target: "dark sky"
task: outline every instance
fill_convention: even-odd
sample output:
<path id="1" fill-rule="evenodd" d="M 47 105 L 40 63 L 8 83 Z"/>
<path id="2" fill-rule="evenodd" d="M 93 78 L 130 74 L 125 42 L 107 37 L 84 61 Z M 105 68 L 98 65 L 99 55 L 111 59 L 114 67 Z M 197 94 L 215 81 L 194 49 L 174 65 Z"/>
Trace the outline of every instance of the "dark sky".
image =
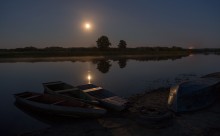
<path id="1" fill-rule="evenodd" d="M 216 47 L 220 48 L 220 0 L 0 0 L 0 48 L 13 48 L 31 46 L 40 48 L 50 46 L 75 47 L 90 47 L 96 45 L 96 40 L 102 35 L 107 35 L 115 48 L 121 38 L 126 41 L 129 47 L 144 46 L 175 46 L 188 47 L 193 46 L 197 48 L 202 48 L 206 47 L 211 48 Z M 82 26 L 85 21 L 91 22 L 93 28 L 89 31 L 85 31 Z"/>

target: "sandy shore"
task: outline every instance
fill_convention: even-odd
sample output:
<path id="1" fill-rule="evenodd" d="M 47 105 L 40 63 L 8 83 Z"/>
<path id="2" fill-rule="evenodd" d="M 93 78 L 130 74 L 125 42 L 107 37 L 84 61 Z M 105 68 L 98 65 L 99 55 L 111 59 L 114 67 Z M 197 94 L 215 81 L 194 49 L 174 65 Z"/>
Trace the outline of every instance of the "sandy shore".
<path id="1" fill-rule="evenodd" d="M 199 111 L 177 115 L 173 114 L 169 114 L 174 118 L 169 118 L 169 121 L 157 123 L 152 127 L 152 121 L 143 119 L 139 111 L 148 111 L 153 113 L 155 112 L 171 113 L 167 112 L 167 100 L 169 92 L 169 88 L 161 88 L 150 92 L 136 95 L 129 98 L 130 108 L 122 113 L 112 113 L 104 117 L 96 119 L 77 119 L 69 120 L 64 122 L 60 121 L 57 123 L 53 123 L 50 128 L 22 134 L 22 136 L 72 136 L 136 136 L 147 136 L 145 135 L 154 136 L 220 136 L 220 100 L 216 101 L 213 105 L 205 109 Z M 160 126 L 163 123 L 162 127 Z"/>

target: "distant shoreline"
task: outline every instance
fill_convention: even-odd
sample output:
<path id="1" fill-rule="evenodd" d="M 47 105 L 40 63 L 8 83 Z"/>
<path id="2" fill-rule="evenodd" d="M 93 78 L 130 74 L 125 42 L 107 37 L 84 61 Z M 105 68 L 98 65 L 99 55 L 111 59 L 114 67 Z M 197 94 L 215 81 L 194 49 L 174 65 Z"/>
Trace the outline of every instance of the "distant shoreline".
<path id="1" fill-rule="evenodd" d="M 134 48 L 129 48 L 121 50 L 116 48 L 111 48 L 106 50 L 102 50 L 95 48 L 88 48 L 78 49 L 73 48 L 75 49 L 53 49 L 49 50 L 43 49 L 20 49 L 4 50 L 0 50 L 0 58 L 30 58 L 53 57 L 74 57 L 93 56 L 103 56 L 107 57 L 118 56 L 140 56 L 138 55 L 144 56 L 142 55 L 149 56 L 162 56 L 185 55 L 190 53 L 190 51 L 186 50 L 179 49 L 161 48 L 156 49 L 156 48 L 149 49 L 147 48 L 138 48 L 132 49 Z"/>
<path id="2" fill-rule="evenodd" d="M 23 57 L 1 57 L 0 59 L 0 63 L 7 62 L 46 62 L 51 61 L 49 62 L 67 61 L 73 61 L 71 62 L 79 61 L 83 62 L 97 60 L 104 60 L 102 59 L 111 60 L 117 60 L 126 59 L 143 60 L 161 60 L 174 59 L 178 59 L 180 58 L 189 56 L 191 54 L 184 53 L 182 54 L 155 54 L 137 55 L 122 55 L 100 56 L 102 55 L 98 56 L 62 56 L 44 57 L 33 57 L 29 56 Z"/>
<path id="3" fill-rule="evenodd" d="M 115 48 L 110 48 L 103 50 L 100 49 L 95 47 L 91 48 L 71 48 L 53 47 L 49 47 L 41 49 L 36 48 L 34 47 L 30 47 L 11 49 L 0 49 L 0 62 L 28 62 L 49 61 L 89 61 L 103 59 L 113 59 L 111 60 L 118 59 L 124 59 L 147 60 L 158 60 L 177 59 L 183 57 L 189 56 L 191 54 L 215 54 L 219 55 L 220 53 L 220 49 L 186 49 L 179 47 L 174 47 L 176 46 L 172 47 L 147 47 L 127 48 L 123 49 Z"/>

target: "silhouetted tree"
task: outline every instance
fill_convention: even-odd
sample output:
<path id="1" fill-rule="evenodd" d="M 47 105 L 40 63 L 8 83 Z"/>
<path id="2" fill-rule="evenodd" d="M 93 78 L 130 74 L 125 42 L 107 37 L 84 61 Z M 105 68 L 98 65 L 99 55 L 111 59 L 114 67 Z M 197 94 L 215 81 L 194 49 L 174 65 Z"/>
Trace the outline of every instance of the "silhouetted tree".
<path id="1" fill-rule="evenodd" d="M 98 39 L 96 42 L 99 49 L 108 49 L 111 44 L 107 36 L 102 36 L 99 38 Z"/>
<path id="2" fill-rule="evenodd" d="M 104 73 L 107 73 L 109 70 L 111 66 L 110 61 L 108 60 L 101 60 L 100 61 L 99 60 L 97 64 L 97 68 L 100 72 Z"/>
<path id="3" fill-rule="evenodd" d="M 118 46 L 118 48 L 123 49 L 125 49 L 127 44 L 126 41 L 122 40 L 120 40 Z"/>

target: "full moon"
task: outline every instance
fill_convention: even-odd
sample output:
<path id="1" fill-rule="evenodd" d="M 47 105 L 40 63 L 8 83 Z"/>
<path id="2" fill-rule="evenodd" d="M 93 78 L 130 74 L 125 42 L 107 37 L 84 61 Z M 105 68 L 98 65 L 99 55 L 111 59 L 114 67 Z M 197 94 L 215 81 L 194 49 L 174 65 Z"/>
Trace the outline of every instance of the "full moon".
<path id="1" fill-rule="evenodd" d="M 90 30 L 91 28 L 91 24 L 87 22 L 87 23 L 84 24 L 84 28 L 87 30 Z"/>

